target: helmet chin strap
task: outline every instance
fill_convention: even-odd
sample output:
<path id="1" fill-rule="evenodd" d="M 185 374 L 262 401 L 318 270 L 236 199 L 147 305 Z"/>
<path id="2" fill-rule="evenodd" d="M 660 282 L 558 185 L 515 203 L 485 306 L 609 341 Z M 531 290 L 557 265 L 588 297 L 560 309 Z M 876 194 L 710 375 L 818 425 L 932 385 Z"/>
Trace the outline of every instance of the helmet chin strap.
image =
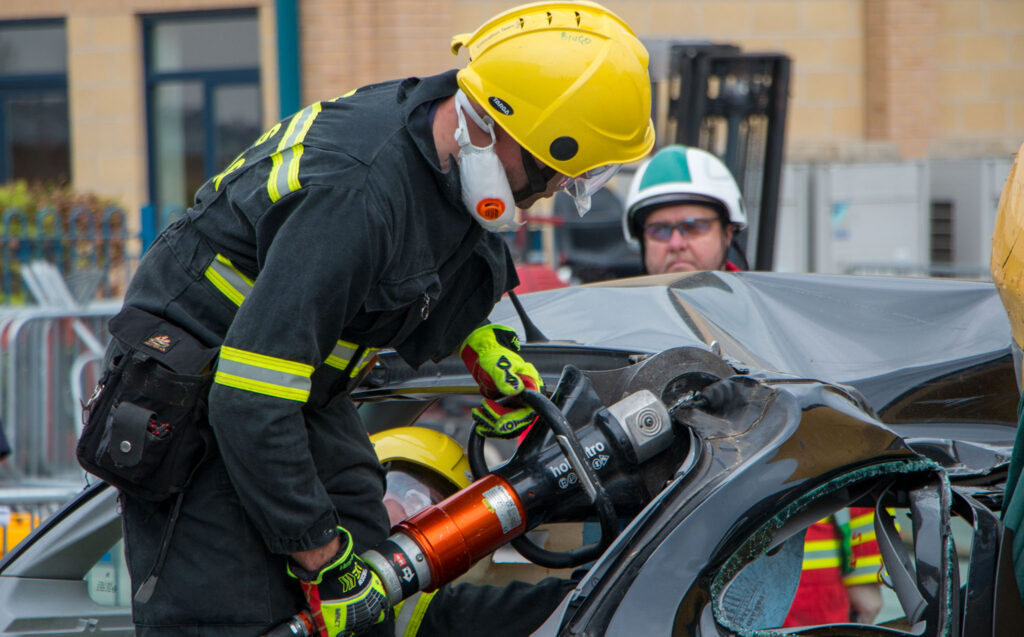
<path id="1" fill-rule="evenodd" d="M 517 204 L 535 195 L 546 191 L 548 182 L 557 174 L 557 171 L 545 165 L 540 167 L 532 154 L 520 145 L 523 166 L 528 180 L 528 185 L 512 194 Z"/>

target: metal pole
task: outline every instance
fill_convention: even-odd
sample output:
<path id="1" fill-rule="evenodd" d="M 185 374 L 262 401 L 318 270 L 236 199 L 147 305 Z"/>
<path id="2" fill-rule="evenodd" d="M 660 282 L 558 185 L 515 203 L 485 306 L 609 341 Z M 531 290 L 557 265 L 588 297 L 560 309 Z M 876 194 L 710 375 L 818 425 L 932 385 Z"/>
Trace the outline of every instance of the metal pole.
<path id="1" fill-rule="evenodd" d="M 280 112 L 282 119 L 291 115 L 301 108 L 301 73 L 297 0 L 276 0 L 277 37 L 278 51 L 278 73 Z"/>

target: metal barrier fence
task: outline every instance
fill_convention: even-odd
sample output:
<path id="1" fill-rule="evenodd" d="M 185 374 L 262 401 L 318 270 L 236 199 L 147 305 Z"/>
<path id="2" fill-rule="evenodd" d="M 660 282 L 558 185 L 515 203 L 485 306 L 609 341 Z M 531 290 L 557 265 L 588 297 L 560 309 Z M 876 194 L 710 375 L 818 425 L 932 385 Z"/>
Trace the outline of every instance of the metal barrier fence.
<path id="1" fill-rule="evenodd" d="M 84 208 L 62 213 L 52 208 L 29 213 L 18 209 L 0 210 L 0 426 L 13 452 L 0 466 L 0 557 L 83 488 L 87 481 L 75 458 L 75 449 L 81 429 L 81 404 L 98 381 L 108 337 L 106 323 L 121 307 L 121 298 L 141 252 L 147 248 L 161 229 L 182 213 L 172 208 L 159 214 L 149 205 L 142 209 L 140 234 L 129 234 L 125 212 L 112 208 L 99 212 Z"/>
<path id="2" fill-rule="evenodd" d="M 106 323 L 121 307 L 121 300 L 95 301 L 82 304 L 75 298 L 55 264 L 43 261 L 21 264 L 20 273 L 23 285 L 38 304 L 0 307 L 0 425 L 11 448 L 11 455 L 0 467 L 0 531 L 2 555 L 44 519 L 57 510 L 86 485 L 84 473 L 77 463 L 75 449 L 81 429 L 81 403 L 90 393 L 100 375 L 107 339 Z"/>
<path id="3" fill-rule="evenodd" d="M 83 298 L 97 293 L 101 297 L 109 298 L 123 293 L 123 284 L 128 280 L 133 259 L 129 257 L 129 241 L 136 238 L 127 231 L 127 217 L 121 209 L 109 208 L 100 213 L 86 208 L 75 208 L 65 215 L 53 208 L 45 208 L 32 213 L 13 208 L 2 211 L 0 218 L 0 304 L 14 302 L 22 303 L 26 301 L 20 275 L 23 264 L 38 260 L 50 261 L 77 288 Z"/>
<path id="4" fill-rule="evenodd" d="M 80 478 L 81 471 L 75 458 L 75 444 L 81 429 L 81 400 L 89 395 L 99 375 L 106 342 L 106 323 L 120 308 L 120 301 L 104 301 L 77 308 L 29 307 L 0 311 L 0 416 L 12 453 L 0 475 L 5 482 L 29 480 L 63 480 Z"/>

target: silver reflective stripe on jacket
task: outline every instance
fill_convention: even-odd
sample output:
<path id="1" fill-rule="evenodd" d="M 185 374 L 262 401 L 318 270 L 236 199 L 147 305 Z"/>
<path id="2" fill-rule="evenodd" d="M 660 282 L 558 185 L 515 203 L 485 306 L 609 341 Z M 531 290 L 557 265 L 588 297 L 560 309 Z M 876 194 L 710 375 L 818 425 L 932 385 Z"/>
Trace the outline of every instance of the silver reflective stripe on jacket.
<path id="1" fill-rule="evenodd" d="M 237 269 L 229 259 L 218 253 L 205 272 L 205 276 L 216 288 L 236 305 L 240 306 L 252 289 L 254 281 Z M 348 378 L 354 378 L 370 362 L 379 350 L 379 348 L 363 348 L 358 344 L 339 339 L 331 353 L 324 362 L 329 365 L 344 372 L 349 369 Z M 355 356 L 356 365 L 350 365 Z"/>

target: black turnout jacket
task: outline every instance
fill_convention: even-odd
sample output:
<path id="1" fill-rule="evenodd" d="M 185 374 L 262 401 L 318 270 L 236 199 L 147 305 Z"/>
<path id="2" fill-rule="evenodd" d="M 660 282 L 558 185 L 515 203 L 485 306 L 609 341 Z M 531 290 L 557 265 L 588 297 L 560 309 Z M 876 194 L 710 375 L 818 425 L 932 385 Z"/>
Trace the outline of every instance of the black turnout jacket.
<path id="1" fill-rule="evenodd" d="M 504 239 L 479 227 L 466 212 L 460 198 L 457 168 L 441 173 L 432 133 L 430 105 L 456 92 L 455 70 L 438 76 L 371 85 L 334 100 L 315 103 L 271 128 L 221 173 L 202 186 L 190 211 L 162 234 L 143 259 L 126 295 L 126 303 L 167 317 L 211 345 L 223 346 L 209 400 L 209 419 L 232 484 L 270 552 L 284 554 L 323 545 L 333 537 L 338 519 L 358 520 L 361 510 L 380 512 L 380 472 L 352 471 L 352 480 L 344 479 L 347 468 L 377 466 L 369 442 L 331 434 L 331 404 L 346 391 L 375 348 L 392 347 L 413 367 L 449 355 L 473 328 L 483 322 L 503 293 L 518 283 Z M 372 518 L 365 527 L 378 529 L 382 521 Z"/>

